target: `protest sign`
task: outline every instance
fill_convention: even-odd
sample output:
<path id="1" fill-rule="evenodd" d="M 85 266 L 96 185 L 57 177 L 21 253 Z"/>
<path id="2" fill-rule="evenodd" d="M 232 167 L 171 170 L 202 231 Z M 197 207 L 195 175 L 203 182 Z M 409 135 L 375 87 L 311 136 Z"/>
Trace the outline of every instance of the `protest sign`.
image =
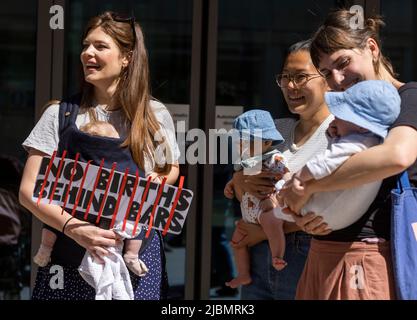
<path id="1" fill-rule="evenodd" d="M 123 230 L 127 229 L 135 234 L 138 226 L 148 226 L 148 232 L 153 228 L 162 231 L 164 235 L 168 233 L 179 234 L 183 227 L 193 196 L 193 191 L 182 188 L 184 177 L 180 178 L 179 188 L 165 183 L 165 178 L 160 184 L 139 176 L 137 171 L 132 173 L 127 170 L 123 172 L 116 171 L 116 162 L 109 168 L 104 168 L 104 158 L 99 166 L 78 161 L 78 156 L 74 159 L 66 159 L 64 153 L 60 159 L 55 152 L 52 156 L 43 158 L 37 178 L 33 195 L 33 200 L 39 204 L 46 203 L 58 205 L 77 218 L 87 220 L 106 228 L 112 228 L 116 225 L 123 225 Z"/>

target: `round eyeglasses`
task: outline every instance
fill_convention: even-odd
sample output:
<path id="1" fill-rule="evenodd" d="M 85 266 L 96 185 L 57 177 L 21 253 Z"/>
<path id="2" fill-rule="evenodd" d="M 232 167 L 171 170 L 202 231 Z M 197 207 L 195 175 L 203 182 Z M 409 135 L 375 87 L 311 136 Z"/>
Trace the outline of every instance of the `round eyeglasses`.
<path id="1" fill-rule="evenodd" d="M 299 73 L 294 75 L 286 74 L 277 74 L 275 77 L 277 85 L 282 88 L 287 88 L 290 82 L 292 82 L 295 86 L 299 88 L 303 86 L 309 81 L 316 78 L 321 77 L 323 76 L 319 74 L 313 74 Z"/>

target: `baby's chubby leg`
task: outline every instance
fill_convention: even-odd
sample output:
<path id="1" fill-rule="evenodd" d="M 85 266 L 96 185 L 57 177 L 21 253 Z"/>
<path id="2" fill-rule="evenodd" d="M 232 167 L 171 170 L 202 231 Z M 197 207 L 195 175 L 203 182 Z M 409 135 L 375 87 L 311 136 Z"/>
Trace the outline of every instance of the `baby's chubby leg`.
<path id="1" fill-rule="evenodd" d="M 125 248 L 125 254 L 132 254 L 136 255 L 137 258 L 142 244 L 142 240 L 136 240 L 130 239 L 132 240 L 126 240 L 124 250 Z"/>
<path id="2" fill-rule="evenodd" d="M 252 282 L 250 274 L 250 258 L 247 246 L 242 248 L 233 248 L 234 255 L 235 261 L 237 268 L 238 273 L 237 277 L 228 282 L 224 283 L 228 286 L 232 288 L 236 288 L 242 285 L 246 285 Z M 236 243 L 240 241 L 245 235 L 241 233 L 238 229 L 235 229 L 234 234 L 233 232 L 232 242 Z"/>
<path id="3" fill-rule="evenodd" d="M 268 239 L 272 257 L 272 264 L 275 269 L 279 271 L 286 267 L 287 263 L 283 259 L 285 251 L 286 242 L 285 241 L 285 236 L 283 228 L 283 220 L 279 219 L 274 215 L 273 210 L 271 210 L 264 212 L 260 213 L 259 218 L 259 222 L 263 229 Z"/>
<path id="4" fill-rule="evenodd" d="M 125 243 L 125 252 L 123 257 L 127 267 L 129 270 L 140 277 L 142 277 L 146 275 L 149 270 L 142 260 L 140 260 L 138 256 L 139 256 L 139 252 L 142 244 L 142 240 L 126 240 Z"/>
<path id="5" fill-rule="evenodd" d="M 43 227 L 42 232 L 42 237 L 41 244 L 36 255 L 34 256 L 33 261 L 38 265 L 41 267 L 45 267 L 50 261 L 51 253 L 53 249 L 53 247 L 56 241 L 57 237 L 55 233 Z"/>

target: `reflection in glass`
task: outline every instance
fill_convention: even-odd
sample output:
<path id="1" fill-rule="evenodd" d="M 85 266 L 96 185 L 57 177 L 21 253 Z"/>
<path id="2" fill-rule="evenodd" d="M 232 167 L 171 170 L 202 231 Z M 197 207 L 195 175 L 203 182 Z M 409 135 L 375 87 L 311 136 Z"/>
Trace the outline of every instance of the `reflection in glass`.
<path id="1" fill-rule="evenodd" d="M 417 64 L 415 60 L 416 54 L 417 42 L 416 38 L 417 32 L 416 22 L 417 14 L 417 3 L 412 0 L 405 0 L 401 1 L 401 5 L 398 5 L 398 1 L 390 0 L 381 0 L 381 13 L 387 26 L 382 29 L 382 41 L 383 51 L 393 63 L 394 69 L 399 75 L 399 79 L 405 82 L 417 80 Z"/>
<path id="2" fill-rule="evenodd" d="M 35 85 L 37 1 L 26 1 L 24 5 L 19 2 L 0 2 L 0 9 L 0 115 L 0 136 L 2 140 L 0 150 L 0 299 L 29 299 L 30 265 L 31 215 L 21 207 L 18 201 L 18 191 L 26 154 L 21 145 L 33 126 L 35 114 Z"/>

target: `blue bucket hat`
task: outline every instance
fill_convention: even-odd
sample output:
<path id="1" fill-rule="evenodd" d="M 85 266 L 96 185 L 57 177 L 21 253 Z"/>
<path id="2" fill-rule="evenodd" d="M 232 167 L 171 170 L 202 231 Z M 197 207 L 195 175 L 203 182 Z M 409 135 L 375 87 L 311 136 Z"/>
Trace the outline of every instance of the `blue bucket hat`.
<path id="1" fill-rule="evenodd" d="M 393 85 L 385 81 L 379 80 L 370 80 L 360 82 L 343 92 L 329 92 L 325 93 L 325 99 L 331 113 L 338 118 L 352 123 L 370 131 L 384 139 L 387 135 L 389 127 L 392 125 L 399 115 L 400 111 L 401 99 L 397 90 Z"/>
<path id="2" fill-rule="evenodd" d="M 233 128 L 239 131 L 242 139 L 251 140 L 255 138 L 259 138 L 265 141 L 273 141 L 273 144 L 279 144 L 285 141 L 282 136 L 276 128 L 275 124 L 269 112 L 262 110 L 255 109 L 246 112 L 242 114 L 235 119 L 233 124 Z"/>

